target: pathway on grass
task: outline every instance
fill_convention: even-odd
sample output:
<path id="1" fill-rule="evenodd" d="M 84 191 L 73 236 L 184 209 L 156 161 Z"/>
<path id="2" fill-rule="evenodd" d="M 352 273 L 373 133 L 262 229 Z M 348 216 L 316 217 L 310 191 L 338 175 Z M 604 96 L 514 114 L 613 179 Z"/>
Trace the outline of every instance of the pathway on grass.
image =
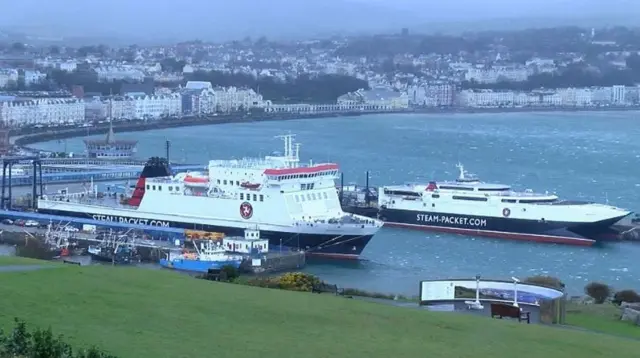
<path id="1" fill-rule="evenodd" d="M 5 272 L 12 272 L 29 271 L 33 271 L 41 269 L 47 269 L 59 267 L 60 266 L 52 265 L 8 265 L 4 266 L 0 266 L 0 273 Z"/>

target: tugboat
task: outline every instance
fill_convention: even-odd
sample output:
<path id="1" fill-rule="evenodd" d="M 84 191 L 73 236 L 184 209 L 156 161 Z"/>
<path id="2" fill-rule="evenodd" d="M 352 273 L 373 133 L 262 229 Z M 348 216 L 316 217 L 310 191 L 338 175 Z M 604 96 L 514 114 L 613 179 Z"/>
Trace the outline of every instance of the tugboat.
<path id="1" fill-rule="evenodd" d="M 182 271 L 203 273 L 207 273 L 209 269 L 220 269 L 224 266 L 232 266 L 239 269 L 243 259 L 242 256 L 228 253 L 224 246 L 211 240 L 206 240 L 200 244 L 200 248 L 194 244 L 196 252 L 192 252 L 182 251 L 181 253 L 169 252 L 166 258 L 159 261 L 161 267 Z"/>
<path id="2" fill-rule="evenodd" d="M 101 243 L 95 246 L 89 246 L 87 251 L 93 261 L 102 262 L 107 262 L 115 264 L 129 264 L 139 262 L 140 259 L 134 244 L 127 234 L 121 235 L 117 235 L 110 232 L 105 235 Z"/>

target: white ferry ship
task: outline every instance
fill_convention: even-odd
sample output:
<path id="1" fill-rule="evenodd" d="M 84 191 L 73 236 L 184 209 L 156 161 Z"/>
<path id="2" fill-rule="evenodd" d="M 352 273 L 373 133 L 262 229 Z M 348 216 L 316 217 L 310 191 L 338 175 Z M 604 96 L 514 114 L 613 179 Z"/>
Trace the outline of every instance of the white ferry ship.
<path id="1" fill-rule="evenodd" d="M 293 135 L 281 136 L 285 144 L 284 156 L 268 156 L 263 159 L 211 160 L 206 171 L 200 172 L 182 173 L 172 176 L 165 159 L 152 158 L 145 167 L 130 197 L 99 196 L 95 191 L 51 196 L 45 196 L 38 200 L 38 211 L 49 214 L 91 218 L 96 220 L 125 222 L 221 233 L 232 236 L 241 236 L 248 227 L 258 227 L 263 238 L 269 239 L 271 245 L 281 245 L 301 248 L 312 254 L 338 258 L 357 258 L 373 236 L 383 226 L 381 221 L 343 212 L 335 188 L 338 164 L 330 163 L 301 165 L 299 158 L 299 145 L 293 143 Z"/>
<path id="2" fill-rule="evenodd" d="M 379 218 L 385 221 L 385 225 L 447 232 L 461 234 L 543 242 L 583 245 L 590 246 L 601 236 L 612 233 L 611 226 L 632 212 L 611 206 L 587 202 L 560 200 L 558 196 L 546 193 L 535 193 L 530 190 L 522 192 L 513 191 L 510 186 L 498 184 L 483 183 L 476 177 L 465 172 L 463 165 L 457 165 L 460 172 L 458 180 L 441 182 L 432 181 L 426 184 L 413 184 L 379 187 Z"/>

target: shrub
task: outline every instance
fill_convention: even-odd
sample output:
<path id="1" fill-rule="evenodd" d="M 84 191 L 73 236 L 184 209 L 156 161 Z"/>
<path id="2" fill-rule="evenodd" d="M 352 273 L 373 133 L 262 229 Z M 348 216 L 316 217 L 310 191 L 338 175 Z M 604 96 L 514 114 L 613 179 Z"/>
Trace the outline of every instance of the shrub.
<path id="1" fill-rule="evenodd" d="M 615 304 L 619 305 L 623 302 L 634 303 L 640 302 L 640 294 L 633 290 L 627 289 L 626 290 L 622 290 L 617 292 L 614 294 L 612 302 Z"/>
<path id="2" fill-rule="evenodd" d="M 32 332 L 29 332 L 25 323 L 15 317 L 15 325 L 10 335 L 6 335 L 0 330 L 0 357 L 36 357 L 59 358 L 116 358 L 95 348 L 81 351 L 74 354 L 71 346 L 62 340 L 62 336 L 54 336 L 51 329 L 44 330 L 38 329 Z"/>
<path id="3" fill-rule="evenodd" d="M 228 265 L 226 265 L 221 267 L 221 276 L 224 275 L 224 281 L 232 281 L 239 277 L 239 271 L 234 266 Z"/>
<path id="4" fill-rule="evenodd" d="M 316 276 L 309 274 L 297 272 L 293 273 L 286 273 L 279 277 L 280 288 L 288 290 L 301 291 L 311 291 L 314 286 L 319 284 L 322 282 Z"/>
<path id="5" fill-rule="evenodd" d="M 526 283 L 536 285 L 544 286 L 560 290 L 564 290 L 564 285 L 561 280 L 555 277 L 540 275 L 525 278 L 523 282 Z"/>
<path id="6" fill-rule="evenodd" d="M 595 304 L 601 304 L 605 302 L 607 298 L 611 297 L 611 288 L 607 285 L 602 283 L 596 282 L 591 282 L 585 286 L 584 290 L 587 295 L 594 299 Z"/>

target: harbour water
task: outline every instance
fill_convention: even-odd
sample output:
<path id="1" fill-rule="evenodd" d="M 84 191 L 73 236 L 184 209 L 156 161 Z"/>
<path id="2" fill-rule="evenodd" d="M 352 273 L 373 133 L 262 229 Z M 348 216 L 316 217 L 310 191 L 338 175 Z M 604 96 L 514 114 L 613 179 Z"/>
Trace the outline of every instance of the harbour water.
<path id="1" fill-rule="evenodd" d="M 457 174 L 455 163 L 462 162 L 467 170 L 480 176 L 483 180 L 512 184 L 515 188 L 554 192 L 563 197 L 601 202 L 640 211 L 640 112 L 565 113 L 515 113 L 497 114 L 379 115 L 279 122 L 248 123 L 179 128 L 142 132 L 117 134 L 118 138 L 139 140 L 138 155 L 143 158 L 164 154 L 164 141 L 172 140 L 172 159 L 187 163 L 205 163 L 209 159 L 221 159 L 270 154 L 273 150 L 281 150 L 282 144 L 275 136 L 291 131 L 302 145 L 301 157 L 315 162 L 336 161 L 345 173 L 345 181 L 364 183 L 365 171 L 371 170 L 371 184 L 378 185 L 437 179 L 454 179 Z M 378 291 L 417 295 L 419 279 L 482 276 L 496 278 L 524 277 L 541 274 L 556 276 L 564 280 L 570 293 L 579 294 L 588 281 L 602 281 L 619 288 L 640 289 L 640 243 L 613 243 L 594 248 L 587 248 L 520 242 L 383 228 L 374 238 L 363 254 L 365 261 L 357 263 L 332 262 L 310 263 L 305 270 L 339 285 Z M 67 139 L 67 150 L 79 152 L 83 150 L 82 139 Z M 64 144 L 54 141 L 35 145 L 48 150 L 62 150 Z"/>

